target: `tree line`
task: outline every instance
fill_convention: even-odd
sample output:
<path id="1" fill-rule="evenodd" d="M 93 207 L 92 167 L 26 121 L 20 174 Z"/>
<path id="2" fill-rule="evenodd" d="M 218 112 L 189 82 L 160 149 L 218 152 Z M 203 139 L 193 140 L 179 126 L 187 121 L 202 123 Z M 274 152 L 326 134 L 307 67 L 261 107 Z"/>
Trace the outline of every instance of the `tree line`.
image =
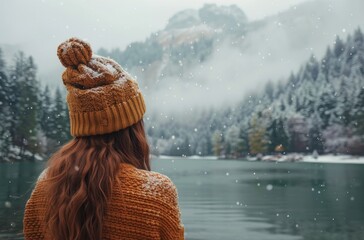
<path id="1" fill-rule="evenodd" d="M 325 55 L 320 59 L 313 55 L 301 66 L 300 70 L 292 74 L 284 81 L 267 83 L 263 91 L 251 94 L 235 104 L 221 109 L 212 108 L 196 109 L 189 114 L 181 113 L 174 116 L 155 111 L 147 114 L 145 118 L 146 130 L 153 154 L 180 156 L 201 155 L 215 155 L 228 158 L 243 157 L 249 155 L 298 152 L 303 153 L 341 153 L 357 155 L 364 155 L 364 35 L 358 28 L 353 34 L 349 35 L 345 41 L 337 37 L 333 45 L 327 48 Z M 32 57 L 20 52 L 14 56 L 14 61 L 8 65 L 4 60 L 0 48 L 0 159 L 5 161 L 43 159 L 71 138 L 69 134 L 69 118 L 66 102 L 60 89 L 50 90 L 48 86 L 42 86 L 37 76 L 37 68 Z"/>
<path id="2" fill-rule="evenodd" d="M 26 56 L 23 52 L 19 52 L 14 56 L 14 60 L 9 66 L 5 61 L 0 48 L 0 151 L 0 161 L 29 160 L 42 159 L 46 157 L 58 147 L 70 139 L 69 130 L 68 110 L 64 100 L 64 96 L 58 87 L 55 91 L 51 91 L 48 86 L 42 87 L 37 77 L 37 68 L 32 57 Z"/>
<path id="3" fill-rule="evenodd" d="M 156 113 L 151 116 L 148 132 L 152 139 L 155 154 L 178 155 L 215 155 L 228 158 L 241 157 L 249 155 L 297 152 L 302 153 L 311 153 L 315 150 L 319 153 L 334 153 L 360 155 L 364 155 L 364 37 L 361 30 L 357 29 L 353 34 L 349 35 L 345 41 L 337 37 L 334 42 L 333 46 L 328 47 L 324 56 L 320 59 L 313 54 L 297 73 L 293 73 L 284 81 L 267 83 L 263 91 L 259 93 L 252 93 L 237 104 L 223 109 L 211 109 L 195 113 L 191 116 L 182 116 L 164 120 Z"/>

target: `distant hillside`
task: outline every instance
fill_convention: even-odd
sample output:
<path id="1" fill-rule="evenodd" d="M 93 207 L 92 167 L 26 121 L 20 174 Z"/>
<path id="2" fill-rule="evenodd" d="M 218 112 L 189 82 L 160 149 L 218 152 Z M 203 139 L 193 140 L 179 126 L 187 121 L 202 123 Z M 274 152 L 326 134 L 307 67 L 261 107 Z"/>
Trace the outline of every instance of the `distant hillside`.
<path id="1" fill-rule="evenodd" d="M 363 78 L 359 70 L 362 66 L 361 39 L 362 34 L 359 29 L 343 43 L 341 35 L 345 37 L 364 21 L 364 15 L 359 12 L 364 3 L 358 0 L 344 1 L 335 1 L 318 0 L 303 3 L 278 14 L 255 22 L 249 21 L 242 10 L 235 6 L 220 6 L 209 4 L 198 10 L 184 10 L 171 17 L 165 29 L 154 33 L 143 42 L 131 43 L 125 50 L 115 49 L 111 51 L 100 49 L 99 53 L 114 58 L 131 73 L 137 76 L 146 95 L 148 106 L 148 132 L 151 137 L 156 153 L 175 155 L 196 155 L 223 154 L 230 156 L 280 151 L 291 152 L 334 152 L 362 154 L 360 141 L 362 141 L 361 122 L 356 120 L 361 111 L 360 92 Z M 352 47 L 358 48 L 358 52 L 352 53 Z M 333 48 L 326 49 L 329 43 L 333 43 Z M 308 59 L 307 64 L 301 65 Z"/>
<path id="2" fill-rule="evenodd" d="M 123 51 L 116 49 L 109 51 L 105 49 L 100 49 L 97 54 L 109 56 L 119 62 L 124 67 L 130 71 L 138 74 L 144 85 L 148 85 L 149 88 L 158 87 L 155 83 L 169 76 L 177 77 L 183 75 L 188 69 L 195 65 L 206 61 L 215 49 L 217 44 L 225 38 L 231 36 L 241 37 L 246 31 L 248 22 L 244 12 L 235 5 L 229 6 L 218 6 L 214 4 L 207 4 L 198 10 L 186 10 L 179 12 L 171 17 L 165 29 L 152 34 L 148 39 L 143 42 L 136 42 L 132 43 Z"/>
<path id="3" fill-rule="evenodd" d="M 184 10 L 173 15 L 164 29 L 154 32 L 144 42 L 133 42 L 125 49 L 99 49 L 98 54 L 109 56 L 115 59 L 132 74 L 137 76 L 143 90 L 147 96 L 150 112 L 158 111 L 166 113 L 213 106 L 217 107 L 235 103 L 270 80 L 274 81 L 288 77 L 291 71 L 297 71 L 301 63 L 312 54 L 320 57 L 324 55 L 327 44 L 332 43 L 336 34 L 344 38 L 358 26 L 362 26 L 364 17 L 360 9 L 364 8 L 364 3 L 360 0 L 342 1 L 317 0 L 305 2 L 273 16 L 257 21 L 249 21 L 243 11 L 236 6 L 220 6 L 213 4 L 208 4 L 199 9 Z"/>
<path id="4" fill-rule="evenodd" d="M 151 137 L 155 152 L 170 155 L 209 155 L 214 154 L 220 156 L 237 157 L 249 154 L 268 153 L 280 153 L 294 152 L 311 153 L 315 150 L 319 153 L 339 153 L 364 155 L 364 38 L 362 30 L 358 29 L 344 41 L 337 37 L 333 46 L 326 49 L 326 55 L 320 59 L 312 55 L 306 63 L 301 66 L 300 70 L 293 74 L 286 80 L 278 83 L 268 82 L 263 92 L 251 95 L 237 105 L 227 106 L 220 110 L 211 109 L 203 112 L 189 112 L 161 120 L 163 116 L 154 115 L 149 121 L 148 133 Z"/>

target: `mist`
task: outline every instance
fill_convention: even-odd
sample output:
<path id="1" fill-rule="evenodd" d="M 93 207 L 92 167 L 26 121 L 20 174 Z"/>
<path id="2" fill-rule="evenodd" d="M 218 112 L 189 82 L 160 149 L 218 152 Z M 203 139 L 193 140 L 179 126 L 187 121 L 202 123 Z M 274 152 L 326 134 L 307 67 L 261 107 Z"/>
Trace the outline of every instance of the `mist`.
<path id="1" fill-rule="evenodd" d="M 56 48 L 63 41 L 73 36 L 81 38 L 90 42 L 96 52 L 101 47 L 110 48 L 124 48 L 133 41 L 142 41 L 153 32 L 163 29 L 172 15 L 178 11 L 188 8 L 198 8 L 210 0 L 195 1 L 191 0 L 181 1 L 170 1 L 158 0 L 154 1 L 138 0 L 123 2 L 113 0 L 109 2 L 80 0 L 76 1 L 66 0 L 55 1 L 47 0 L 33 0 L 29 1 L 15 0 L 10 1 L 0 0 L 1 5 L 0 12 L 0 30 L 2 34 L 0 45 L 4 52 L 6 60 L 12 60 L 15 51 L 21 50 L 34 57 L 38 66 L 40 80 L 54 88 L 61 84 L 60 77 L 62 70 L 56 55 Z M 252 19 L 260 19 L 268 15 L 275 13 L 304 0 L 281 0 L 272 2 L 265 0 L 244 1 L 234 0 L 215 0 L 216 3 L 229 5 L 237 4 L 243 9 L 247 9 L 248 16 Z"/>
<path id="2" fill-rule="evenodd" d="M 248 16 L 249 28 L 246 34 L 240 39 L 226 39 L 215 47 L 211 56 L 203 63 L 184 70 L 183 77 L 167 77 L 152 90 L 144 89 L 150 110 L 171 111 L 191 111 L 197 108 L 225 106 L 241 100 L 249 94 L 262 90 L 267 81 L 284 81 L 291 72 L 295 72 L 312 54 L 319 59 L 326 50 L 327 46 L 332 45 L 337 35 L 344 38 L 357 27 L 363 27 L 364 17 L 361 11 L 364 7 L 364 2 L 357 0 L 318 0 L 314 1 L 276 2 L 276 6 L 264 4 L 260 7 L 250 2 L 228 1 L 227 4 L 238 4 Z M 0 43 L 8 60 L 19 49 L 35 57 L 41 82 L 53 88 L 62 84 L 61 75 L 63 68 L 56 57 L 56 46 L 68 37 L 77 36 L 90 42 L 95 52 L 101 47 L 109 49 L 117 47 L 123 49 L 128 44 L 134 41 L 143 41 L 147 36 L 164 28 L 169 18 L 179 10 L 190 7 L 199 8 L 202 3 L 197 4 L 189 1 L 183 4 L 169 4 L 161 13 L 148 11 L 146 8 L 155 9 L 152 3 L 138 1 L 132 6 L 120 6 L 123 10 L 116 8 L 114 4 L 106 4 L 94 2 L 86 8 L 87 1 L 78 1 L 72 4 L 68 1 L 54 2 L 42 1 L 21 3 L 22 7 L 13 17 L 20 18 L 10 24 L 1 24 L 2 32 L 6 33 Z M 146 81 L 153 83 L 157 80 L 138 71 L 131 72 L 143 86 Z M 10 22 L 14 11 L 3 12 L 2 17 Z M 14 0 L 9 6 L 15 10 L 20 2 Z M 146 13 L 151 20 L 146 22 L 142 16 Z M 35 9 L 28 12 L 23 9 Z M 273 10 L 267 10 L 269 5 Z"/>
<path id="3" fill-rule="evenodd" d="M 318 60 L 322 58 L 328 47 L 333 45 L 337 36 L 343 39 L 347 37 L 348 33 L 352 32 L 359 27 L 363 28 L 364 16 L 361 12 L 364 7 L 364 2 L 357 0 L 345 1 L 341 0 L 331 1 L 319 0 L 321 1 L 311 1 L 295 6 L 284 12 L 251 23 L 251 29 L 236 43 L 237 39 L 227 39 L 216 47 L 211 57 L 205 62 L 184 71 L 183 77 L 168 78 L 153 91 L 147 91 L 148 100 L 151 110 L 193 112 L 196 108 L 228 106 L 242 100 L 249 95 L 262 91 L 267 82 L 285 81 L 292 72 L 296 73 L 312 55 Z"/>

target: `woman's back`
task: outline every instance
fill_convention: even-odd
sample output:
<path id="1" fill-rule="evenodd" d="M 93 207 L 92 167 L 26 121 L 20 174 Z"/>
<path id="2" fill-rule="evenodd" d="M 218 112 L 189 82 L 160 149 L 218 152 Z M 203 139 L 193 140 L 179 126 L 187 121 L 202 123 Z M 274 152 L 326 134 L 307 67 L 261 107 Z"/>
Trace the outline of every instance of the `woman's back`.
<path id="1" fill-rule="evenodd" d="M 70 120 L 70 131 L 73 138 L 53 155 L 48 162 L 47 170 L 40 177 L 26 206 L 24 217 L 24 231 L 25 239 L 80 240 L 119 239 L 159 239 L 176 240 L 183 239 L 184 228 L 180 220 L 176 187 L 166 176 L 150 171 L 150 161 L 149 146 L 145 132 L 143 117 L 146 111 L 144 99 L 137 82 L 117 63 L 110 59 L 93 54 L 89 44 L 77 38 L 72 38 L 58 45 L 57 54 L 61 62 L 66 68 L 61 77 L 68 91 L 67 98 Z"/>
<path id="2" fill-rule="evenodd" d="M 180 222 L 180 214 L 178 206 L 178 202 L 177 191 L 175 186 L 168 177 L 155 172 L 138 169 L 130 164 L 122 163 L 117 177 L 119 181 L 115 181 L 110 201 L 107 206 L 103 224 L 103 239 L 171 239 L 176 240 L 185 238 L 183 235 L 184 231 L 183 226 Z M 26 239 L 48 239 L 44 236 L 45 232 L 44 219 L 47 204 L 46 200 L 47 194 L 45 190 L 47 186 L 46 172 L 39 179 L 30 199 L 27 203 L 24 220 L 24 234 Z"/>

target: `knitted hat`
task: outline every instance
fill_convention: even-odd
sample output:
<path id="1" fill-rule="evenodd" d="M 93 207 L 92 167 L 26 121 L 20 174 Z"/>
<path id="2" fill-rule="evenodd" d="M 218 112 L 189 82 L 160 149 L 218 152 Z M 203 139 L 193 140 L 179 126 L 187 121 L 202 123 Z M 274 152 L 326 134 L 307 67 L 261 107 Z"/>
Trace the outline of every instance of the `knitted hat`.
<path id="1" fill-rule="evenodd" d="M 67 100 L 69 110 L 71 130 L 71 136 L 86 136 L 110 133 L 130 126 L 136 123 L 142 119 L 146 109 L 145 103 L 137 82 L 113 60 L 92 54 L 91 48 L 89 44 L 77 38 L 72 38 L 60 44 L 57 50 L 57 54 L 60 61 L 66 68 L 62 75 L 63 82 L 68 91 Z"/>

